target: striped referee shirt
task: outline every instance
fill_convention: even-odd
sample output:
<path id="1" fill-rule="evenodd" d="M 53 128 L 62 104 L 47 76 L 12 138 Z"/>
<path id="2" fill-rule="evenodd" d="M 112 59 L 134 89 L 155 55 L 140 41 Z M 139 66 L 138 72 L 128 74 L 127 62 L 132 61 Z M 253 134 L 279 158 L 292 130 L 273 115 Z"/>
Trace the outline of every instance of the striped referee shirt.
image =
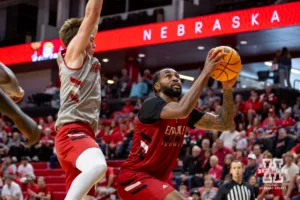
<path id="1" fill-rule="evenodd" d="M 232 180 L 232 181 L 229 182 L 221 186 L 220 189 L 219 189 L 216 197 L 215 200 L 253 200 L 255 199 L 254 195 L 254 191 L 252 186 L 245 182 L 242 182 L 242 184 L 240 184 Z"/>

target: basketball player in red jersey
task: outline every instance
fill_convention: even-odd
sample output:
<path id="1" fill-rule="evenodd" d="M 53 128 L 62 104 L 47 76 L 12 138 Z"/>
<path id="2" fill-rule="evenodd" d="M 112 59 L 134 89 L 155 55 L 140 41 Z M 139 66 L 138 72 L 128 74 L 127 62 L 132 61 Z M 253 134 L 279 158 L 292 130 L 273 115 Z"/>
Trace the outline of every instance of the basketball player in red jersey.
<path id="1" fill-rule="evenodd" d="M 100 75 L 100 64 L 97 58 L 93 57 L 95 46 L 94 40 L 98 30 L 98 27 L 103 0 L 89 0 L 86 7 L 86 12 L 83 19 L 69 19 L 63 25 L 59 33 L 62 40 L 67 49 L 59 53 L 57 60 L 59 68 L 59 73 L 61 84 L 60 98 L 61 104 L 55 127 L 58 130 L 55 141 L 55 146 L 59 162 L 66 174 L 66 184 L 67 194 L 64 200 L 71 200 L 92 199 L 95 194 L 95 187 L 92 187 L 104 177 L 107 169 L 105 158 L 98 145 L 95 141 L 95 131 L 97 131 L 100 111 L 101 98 Z"/>
<path id="2" fill-rule="evenodd" d="M 28 140 L 26 144 L 29 145 L 35 144 L 39 139 L 40 135 L 40 131 L 35 121 L 28 116 L 24 113 L 22 111 L 13 101 L 18 102 L 22 100 L 24 96 L 24 90 L 20 87 L 18 82 L 14 74 L 10 69 L 0 62 L 0 86 L 3 90 L 3 92 L 0 88 L 0 113 L 5 115 L 12 119 L 17 127 L 20 131 Z"/>
<path id="3" fill-rule="evenodd" d="M 219 59 L 225 55 L 218 51 L 211 50 L 207 57 L 204 69 L 188 92 L 180 98 L 182 84 L 178 73 L 172 69 L 163 69 L 159 71 L 154 75 L 153 84 L 156 96 L 148 98 L 143 104 L 136 121 L 136 126 L 131 151 L 127 161 L 124 163 L 118 176 L 117 187 L 118 194 L 122 200 L 179 200 L 186 199 L 170 185 L 165 182 L 169 174 L 175 165 L 179 154 L 187 127 L 218 130 L 220 131 L 231 130 L 232 123 L 234 115 L 232 88 L 236 81 L 236 79 L 223 83 L 224 90 L 222 112 L 218 115 L 200 112 L 194 109 L 202 91 L 212 73 L 215 69 L 217 64 L 226 62 Z"/>

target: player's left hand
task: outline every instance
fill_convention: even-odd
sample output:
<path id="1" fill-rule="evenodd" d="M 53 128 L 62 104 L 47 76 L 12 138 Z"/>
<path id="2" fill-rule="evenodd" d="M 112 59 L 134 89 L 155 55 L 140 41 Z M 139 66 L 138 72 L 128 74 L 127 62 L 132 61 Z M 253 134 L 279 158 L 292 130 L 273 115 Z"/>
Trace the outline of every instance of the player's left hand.
<path id="1" fill-rule="evenodd" d="M 223 89 L 229 89 L 233 88 L 233 87 L 238 79 L 239 75 L 238 74 L 235 78 L 228 81 L 226 81 L 222 82 L 223 86 Z"/>
<path id="2" fill-rule="evenodd" d="M 18 92 L 12 93 L 7 93 L 8 96 L 16 103 L 20 102 L 23 98 L 25 94 L 24 90 L 20 87 Z"/>

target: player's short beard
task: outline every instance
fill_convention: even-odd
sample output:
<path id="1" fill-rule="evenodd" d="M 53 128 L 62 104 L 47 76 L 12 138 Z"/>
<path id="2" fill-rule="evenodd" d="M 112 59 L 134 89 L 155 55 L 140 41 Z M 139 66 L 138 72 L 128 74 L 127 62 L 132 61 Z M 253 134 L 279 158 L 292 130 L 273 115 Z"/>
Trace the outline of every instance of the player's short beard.
<path id="1" fill-rule="evenodd" d="M 164 94 L 170 97 L 176 97 L 176 98 L 180 97 L 182 93 L 182 89 L 181 87 L 179 88 L 175 88 L 163 86 L 161 86 L 161 89 Z"/>

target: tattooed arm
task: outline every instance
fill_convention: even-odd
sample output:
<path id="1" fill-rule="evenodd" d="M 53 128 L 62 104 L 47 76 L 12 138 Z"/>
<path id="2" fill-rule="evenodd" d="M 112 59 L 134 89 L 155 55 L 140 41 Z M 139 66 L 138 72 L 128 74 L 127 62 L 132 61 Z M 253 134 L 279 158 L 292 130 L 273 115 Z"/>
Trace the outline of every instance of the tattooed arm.
<path id="1" fill-rule="evenodd" d="M 222 107 L 221 112 L 219 115 L 215 115 L 211 113 L 205 113 L 203 117 L 195 124 L 195 127 L 198 128 L 209 130 L 215 130 L 222 131 L 229 130 L 232 128 L 232 124 L 234 116 L 234 105 L 233 100 L 232 89 L 224 89 L 223 98 L 223 103 Z"/>
<path id="2" fill-rule="evenodd" d="M 236 81 L 238 77 L 234 79 L 226 82 L 222 82 L 224 91 L 223 94 L 223 103 L 222 108 L 220 114 L 216 115 L 215 115 L 211 113 L 205 113 L 203 117 L 197 122 L 193 125 L 197 128 L 199 128 L 207 130 L 212 130 L 223 131 L 232 129 L 233 122 L 234 118 L 234 114 L 235 112 L 233 99 L 232 88 Z"/>

